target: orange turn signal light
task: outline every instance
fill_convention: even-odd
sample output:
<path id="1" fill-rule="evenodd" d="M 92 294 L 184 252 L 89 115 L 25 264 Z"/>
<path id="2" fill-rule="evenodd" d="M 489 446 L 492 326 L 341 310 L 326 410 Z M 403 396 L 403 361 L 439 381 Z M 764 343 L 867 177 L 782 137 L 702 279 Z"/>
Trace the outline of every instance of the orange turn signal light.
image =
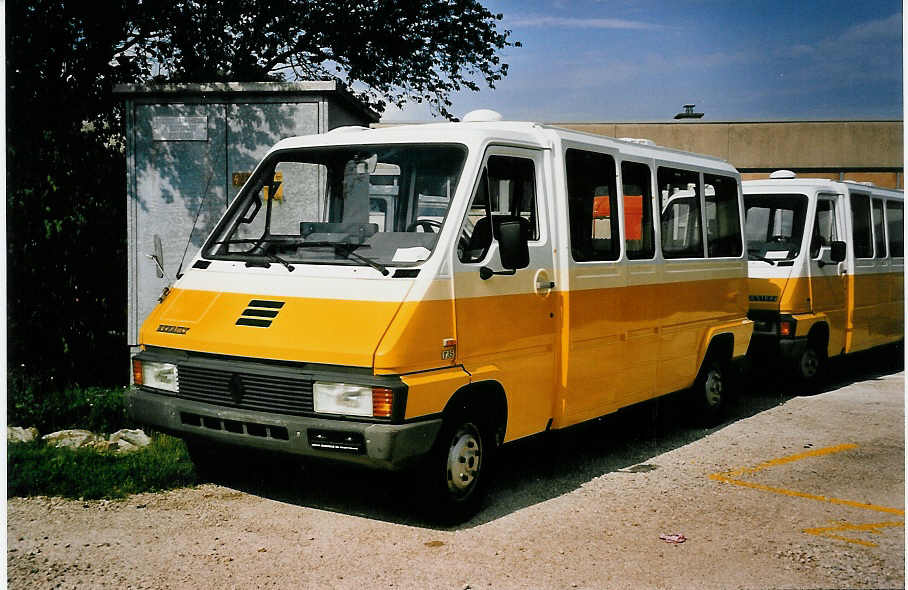
<path id="1" fill-rule="evenodd" d="M 135 385 L 143 385 L 143 369 L 142 362 L 136 358 L 132 359 L 133 381 Z"/>
<path id="2" fill-rule="evenodd" d="M 390 417 L 392 412 L 393 398 L 393 392 L 391 389 L 379 387 L 372 387 L 372 394 L 373 416 L 376 417 Z"/>
<path id="3" fill-rule="evenodd" d="M 788 321 L 782 321 L 779 325 L 779 332 L 780 336 L 792 336 L 792 322 Z"/>

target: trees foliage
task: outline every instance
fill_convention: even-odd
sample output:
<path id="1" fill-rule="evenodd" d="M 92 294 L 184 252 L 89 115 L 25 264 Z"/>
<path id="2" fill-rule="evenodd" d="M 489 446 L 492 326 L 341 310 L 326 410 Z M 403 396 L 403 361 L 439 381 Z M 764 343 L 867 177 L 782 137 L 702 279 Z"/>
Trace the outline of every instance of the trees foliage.
<path id="1" fill-rule="evenodd" d="M 464 88 L 493 87 L 508 71 L 499 54 L 511 45 L 510 32 L 496 28 L 501 15 L 494 15 L 475 0 L 272 0 L 112 0 L 101 5 L 51 0 L 13 1 L 6 3 L 8 347 L 10 369 L 57 383 L 119 384 L 127 380 L 126 345 L 125 161 L 120 106 L 111 91 L 115 83 L 245 81 L 292 79 L 337 79 L 377 111 L 409 101 L 428 103 L 434 112 L 451 118 L 449 94 Z"/>

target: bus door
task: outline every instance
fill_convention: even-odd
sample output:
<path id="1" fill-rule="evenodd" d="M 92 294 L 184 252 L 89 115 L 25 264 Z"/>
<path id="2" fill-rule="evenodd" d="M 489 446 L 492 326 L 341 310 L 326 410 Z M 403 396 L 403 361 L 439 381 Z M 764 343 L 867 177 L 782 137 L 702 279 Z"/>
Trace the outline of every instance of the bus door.
<path id="1" fill-rule="evenodd" d="M 811 308 L 814 313 L 827 315 L 829 321 L 830 339 L 828 350 L 830 355 L 839 354 L 845 345 L 845 337 L 848 321 L 846 310 L 848 284 L 847 279 L 847 261 L 832 262 L 830 256 L 831 245 L 833 241 L 847 241 L 844 222 L 844 201 L 841 195 L 829 194 L 820 194 L 817 199 L 809 255 L 809 271 Z"/>
<path id="2" fill-rule="evenodd" d="M 853 268 L 848 287 L 849 324 L 846 339 L 846 353 L 872 347 L 875 343 L 873 327 L 878 320 L 874 317 L 882 312 L 881 305 L 883 298 L 881 291 L 885 283 L 878 274 L 878 264 L 886 262 L 885 256 L 878 262 L 874 257 L 873 226 L 871 208 L 871 199 L 869 193 L 851 191 L 849 195 Z"/>
<path id="3" fill-rule="evenodd" d="M 546 203 L 542 151 L 492 146 L 487 152 L 483 168 L 462 227 L 453 261 L 456 323 L 457 329 L 457 359 L 470 374 L 473 382 L 492 380 L 500 382 L 506 391 L 508 402 L 508 424 L 505 439 L 510 440 L 544 430 L 551 415 L 555 382 L 555 342 L 558 310 L 554 291 L 553 241 L 549 231 L 552 226 Z M 529 266 L 509 275 L 501 266 L 496 237 L 498 223 L 521 218 L 529 234 Z M 483 278 L 479 272 L 482 267 L 505 272 Z"/>

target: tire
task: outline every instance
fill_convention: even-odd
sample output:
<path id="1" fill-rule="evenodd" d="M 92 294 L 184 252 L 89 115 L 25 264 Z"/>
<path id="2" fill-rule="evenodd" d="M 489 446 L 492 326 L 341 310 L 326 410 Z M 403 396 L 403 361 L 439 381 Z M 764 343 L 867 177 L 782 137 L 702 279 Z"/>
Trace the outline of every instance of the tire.
<path id="1" fill-rule="evenodd" d="M 817 342 L 810 340 L 804 350 L 795 361 L 794 370 L 796 377 L 803 383 L 816 384 L 821 380 L 826 364 L 826 355 Z"/>
<path id="2" fill-rule="evenodd" d="M 720 421 L 724 413 L 729 398 L 728 387 L 730 377 L 727 364 L 712 360 L 707 360 L 702 367 L 700 373 L 695 381 L 690 393 L 691 399 L 690 407 L 692 414 L 692 421 L 699 426 L 713 426 Z"/>
<path id="3" fill-rule="evenodd" d="M 423 473 L 425 481 L 429 488 L 429 517 L 433 520 L 447 524 L 456 524 L 466 521 L 477 513 L 482 505 L 488 485 L 496 445 L 494 441 L 493 428 L 466 411 L 459 411 L 446 418 L 432 451 L 427 458 Z"/>

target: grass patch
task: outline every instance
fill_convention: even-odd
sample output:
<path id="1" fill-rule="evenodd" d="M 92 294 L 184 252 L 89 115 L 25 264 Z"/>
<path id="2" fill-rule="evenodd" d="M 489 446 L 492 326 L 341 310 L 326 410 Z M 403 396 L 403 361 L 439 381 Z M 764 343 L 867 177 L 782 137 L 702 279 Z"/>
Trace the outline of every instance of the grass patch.
<path id="1" fill-rule="evenodd" d="M 101 433 L 111 433 L 122 428 L 134 427 L 126 415 L 123 387 L 87 387 L 73 386 L 58 388 L 16 371 L 11 371 L 8 378 L 7 424 L 26 427 L 35 426 L 42 435 L 64 429 L 79 428 Z"/>
<path id="2" fill-rule="evenodd" d="M 121 498 L 131 494 L 157 491 L 196 484 L 198 479 L 195 468 L 182 440 L 162 434 L 154 434 L 150 445 L 136 452 L 120 455 L 109 452 L 99 452 L 89 449 L 71 449 L 50 447 L 39 441 L 28 443 L 11 444 L 7 446 L 8 466 L 8 496 L 40 495 L 92 499 L 106 499 Z"/>

